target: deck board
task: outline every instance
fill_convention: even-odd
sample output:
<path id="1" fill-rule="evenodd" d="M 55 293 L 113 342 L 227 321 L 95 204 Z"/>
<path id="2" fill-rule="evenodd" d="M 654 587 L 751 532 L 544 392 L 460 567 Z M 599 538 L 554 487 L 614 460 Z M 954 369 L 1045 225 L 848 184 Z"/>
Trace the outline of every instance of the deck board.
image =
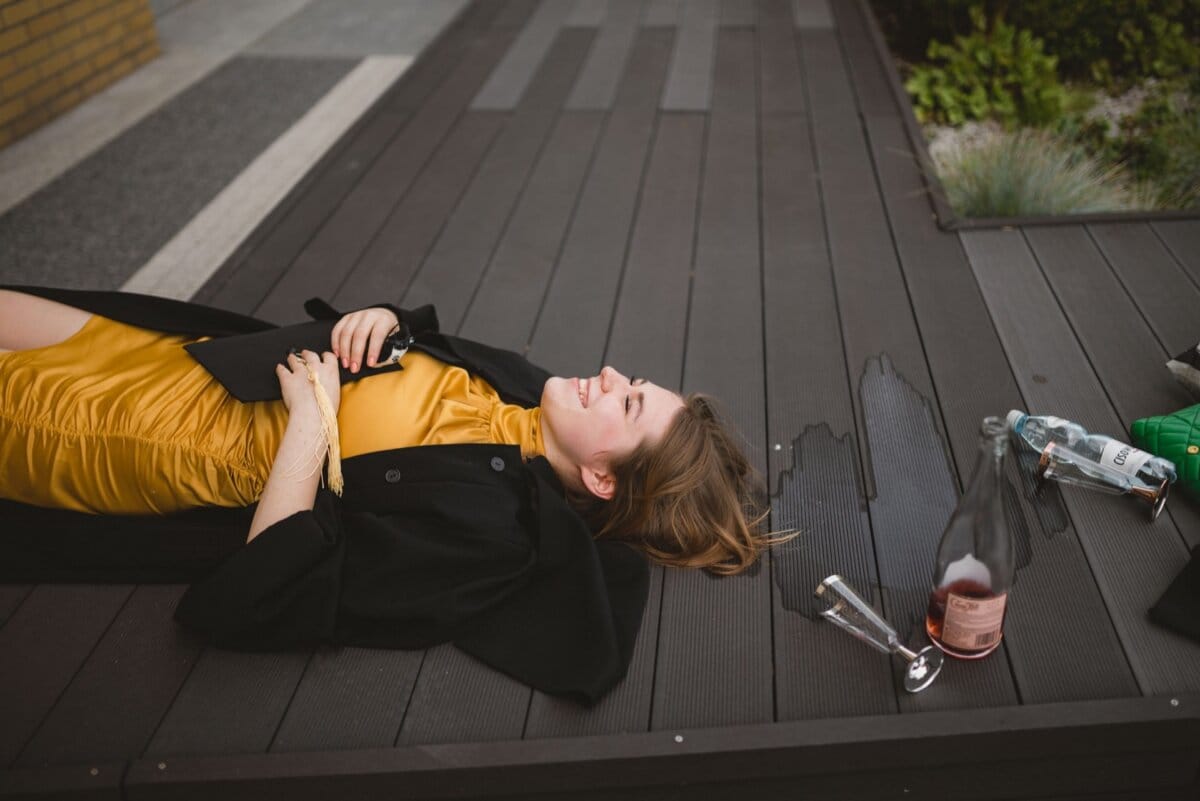
<path id="1" fill-rule="evenodd" d="M 520 739 L 530 701 L 530 688 L 490 668 L 447 644 L 427 649 L 397 741 L 397 745 L 487 741 Z"/>
<path id="2" fill-rule="evenodd" d="M 185 587 L 178 585 L 145 585 L 137 587 L 60 697 L 22 753 L 16 767 L 39 767 L 56 764 L 82 763 L 91 760 L 117 760 L 145 749 L 159 722 L 195 664 L 202 647 L 201 638 L 176 626 L 171 615 Z"/>
<path id="3" fill-rule="evenodd" d="M 3 724 L 0 728 L 0 766 L 12 768 L 48 712 L 71 682 L 135 589 L 130 585 L 37 585 L 0 630 L 0 706 L 4 711 Z"/>
<path id="4" fill-rule="evenodd" d="M 0 628 L 4 625 L 32 591 L 35 585 L 27 584 L 0 584 Z"/>
<path id="5" fill-rule="evenodd" d="M 268 748 L 272 752 L 383 747 L 393 746 L 399 732 L 425 652 L 353 647 L 330 647 L 315 650 Z"/>
<path id="6" fill-rule="evenodd" d="M 604 361 L 618 365 L 629 375 L 643 375 L 665 387 L 680 391 L 683 380 L 683 347 L 685 339 L 695 233 L 706 124 L 699 114 L 664 114 L 660 121 L 627 254 L 624 278 L 620 286 Z"/>
<path id="7" fill-rule="evenodd" d="M 176 755 L 262 753 L 267 751 L 310 659 L 310 650 L 300 650 L 263 654 L 209 648 L 203 651 L 183 686 L 162 719 L 144 753 L 147 758 L 162 758 Z"/>
<path id="8" fill-rule="evenodd" d="M 1196 285 L 1200 287 L 1200 220 L 1156 221 L 1151 226 L 1166 245 Z"/>
<path id="9" fill-rule="evenodd" d="M 556 267 L 568 226 L 579 201 L 580 191 L 592 160 L 605 115 L 595 111 L 567 111 L 559 118 L 531 175 L 527 186 L 473 296 L 460 330 L 461 336 L 519 352 L 525 352 L 548 286 Z"/>
<path id="10" fill-rule="evenodd" d="M 446 217 L 455 207 L 505 122 L 500 114 L 488 112 L 468 112 L 460 120 L 411 187 L 370 240 L 370 244 L 331 297 L 336 308 L 350 309 L 368 306 L 382 298 L 393 298 L 398 291 L 409 284 L 441 231 Z"/>
<path id="11" fill-rule="evenodd" d="M 1088 229 L 1093 239 L 1167 354 L 1173 356 L 1200 342 L 1194 310 L 1200 307 L 1200 291 L 1149 224 L 1141 223 L 1091 224 Z"/>

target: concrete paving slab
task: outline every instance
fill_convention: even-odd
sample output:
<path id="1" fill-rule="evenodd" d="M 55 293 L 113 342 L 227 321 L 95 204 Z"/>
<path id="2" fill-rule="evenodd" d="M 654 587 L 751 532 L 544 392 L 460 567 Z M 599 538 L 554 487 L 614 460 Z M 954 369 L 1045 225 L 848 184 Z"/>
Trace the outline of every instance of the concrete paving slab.
<path id="1" fill-rule="evenodd" d="M 45 284 L 81 288 L 118 288 L 202 209 L 205 205 L 355 66 L 354 60 L 310 59 L 238 58 L 232 59 L 0 218 L 0 279 L 7 282 Z"/>
<path id="2" fill-rule="evenodd" d="M 209 73 L 254 40 L 305 5 L 309 0 L 257 0 L 253 4 L 238 0 L 195 0 L 169 8 L 156 22 L 163 55 L 37 131 L 0 151 L 0 213 L 7 211 L 144 118 L 161 105 Z"/>
<path id="3" fill-rule="evenodd" d="M 567 109 L 605 109 L 611 107 L 631 47 L 644 11 L 644 0 L 612 0 L 584 67 L 566 103 Z"/>
<path id="4" fill-rule="evenodd" d="M 644 26 L 664 26 L 673 27 L 678 24 L 681 0 L 650 0 L 644 20 Z"/>
<path id="5" fill-rule="evenodd" d="M 542 3 L 530 19 L 471 104 L 472 110 L 509 110 L 515 107 L 552 44 L 573 7 L 571 3 L 550 1 Z"/>
<path id="6" fill-rule="evenodd" d="M 833 29 L 835 25 L 831 9 L 827 0 L 793 0 L 793 14 L 796 27 L 812 29 Z"/>
<path id="7" fill-rule="evenodd" d="M 712 84 L 712 73 L 715 54 L 717 20 L 719 11 L 716 0 L 692 0 L 683 4 L 678 36 L 666 85 L 664 89 L 661 108 L 666 111 L 707 111 L 710 107 Z"/>
<path id="8" fill-rule="evenodd" d="M 272 30 L 252 45 L 247 52 L 255 55 L 348 57 L 374 55 L 403 55 L 414 56 L 466 7 L 468 0 L 317 0 Z"/>
<path id="9" fill-rule="evenodd" d="M 604 22 L 608 5 L 607 0 L 575 0 L 574 8 L 564 24 L 569 27 L 597 27 Z"/>
<path id="10" fill-rule="evenodd" d="M 189 300 L 333 144 L 401 76 L 413 60 L 408 56 L 373 56 L 365 59 L 257 158 L 120 288 L 131 291 Z"/>

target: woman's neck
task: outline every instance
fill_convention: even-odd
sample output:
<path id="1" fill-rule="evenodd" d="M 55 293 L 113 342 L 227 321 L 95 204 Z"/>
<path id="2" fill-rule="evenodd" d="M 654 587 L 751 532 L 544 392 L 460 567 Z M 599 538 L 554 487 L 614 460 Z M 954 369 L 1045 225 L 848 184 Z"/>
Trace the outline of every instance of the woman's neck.
<path id="1" fill-rule="evenodd" d="M 543 448 L 545 455 L 563 486 L 569 490 L 576 491 L 585 491 L 578 468 L 559 446 L 550 427 L 543 416 L 541 420 L 540 431 Z"/>

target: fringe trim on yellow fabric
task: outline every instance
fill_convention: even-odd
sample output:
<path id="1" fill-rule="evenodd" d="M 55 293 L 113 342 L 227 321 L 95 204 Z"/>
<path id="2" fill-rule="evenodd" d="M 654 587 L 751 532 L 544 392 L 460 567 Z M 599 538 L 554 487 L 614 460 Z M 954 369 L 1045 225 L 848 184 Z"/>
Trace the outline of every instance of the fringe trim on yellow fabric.
<path id="1" fill-rule="evenodd" d="M 330 490 L 340 497 L 343 492 L 344 484 L 340 461 L 340 439 L 336 413 L 332 406 L 331 400 L 311 368 L 305 363 L 309 381 L 312 384 L 322 423 L 322 432 L 328 445 L 327 484 Z"/>

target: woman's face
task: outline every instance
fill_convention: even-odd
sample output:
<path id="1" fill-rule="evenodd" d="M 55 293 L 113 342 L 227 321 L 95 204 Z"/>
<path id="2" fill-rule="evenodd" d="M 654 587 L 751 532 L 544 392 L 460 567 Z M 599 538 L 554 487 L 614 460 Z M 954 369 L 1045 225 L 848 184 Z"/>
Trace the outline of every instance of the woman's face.
<path id="1" fill-rule="evenodd" d="M 598 376 L 587 378 L 551 378 L 545 383 L 541 400 L 543 439 L 573 464 L 585 468 L 606 470 L 611 463 L 629 454 L 644 441 L 656 442 L 663 436 L 674 416 L 685 405 L 679 395 L 640 378 L 632 381 L 607 365 Z"/>

